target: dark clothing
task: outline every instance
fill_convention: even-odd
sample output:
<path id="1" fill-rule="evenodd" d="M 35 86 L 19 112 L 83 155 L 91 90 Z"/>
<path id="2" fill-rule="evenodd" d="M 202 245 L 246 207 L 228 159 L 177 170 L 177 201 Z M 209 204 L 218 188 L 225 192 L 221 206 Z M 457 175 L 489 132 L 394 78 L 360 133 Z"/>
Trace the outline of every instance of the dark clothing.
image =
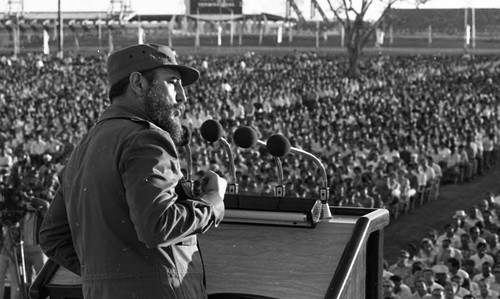
<path id="1" fill-rule="evenodd" d="M 84 298 L 205 298 L 206 293 L 203 283 L 203 266 L 197 247 L 196 234 L 205 232 L 211 225 L 220 223 L 224 213 L 224 204 L 218 193 L 214 192 L 196 199 L 178 197 L 175 188 L 182 176 L 177 150 L 169 134 L 148 121 L 146 117 L 128 108 L 112 106 L 105 111 L 100 120 L 74 150 L 60 176 L 61 185 L 43 222 L 40 234 L 40 243 L 47 256 L 73 272 L 82 276 Z"/>

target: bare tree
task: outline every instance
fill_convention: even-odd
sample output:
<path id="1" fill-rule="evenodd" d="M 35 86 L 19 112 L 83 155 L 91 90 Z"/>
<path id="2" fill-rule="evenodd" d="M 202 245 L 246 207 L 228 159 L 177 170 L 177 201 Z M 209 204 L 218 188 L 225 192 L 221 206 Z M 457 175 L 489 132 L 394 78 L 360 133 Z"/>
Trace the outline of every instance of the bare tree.
<path id="1" fill-rule="evenodd" d="M 336 7 L 332 4 L 331 0 L 327 0 L 330 7 L 338 21 L 344 27 L 345 33 L 345 44 L 347 51 L 349 63 L 348 74 L 351 77 L 357 77 L 359 73 L 359 58 L 368 41 L 373 38 L 377 28 L 379 27 L 389 11 L 396 2 L 405 0 L 333 0 Z M 368 11 L 373 10 L 375 6 L 383 9 L 379 17 L 368 23 L 365 19 Z M 415 6 L 430 0 L 415 0 Z"/>

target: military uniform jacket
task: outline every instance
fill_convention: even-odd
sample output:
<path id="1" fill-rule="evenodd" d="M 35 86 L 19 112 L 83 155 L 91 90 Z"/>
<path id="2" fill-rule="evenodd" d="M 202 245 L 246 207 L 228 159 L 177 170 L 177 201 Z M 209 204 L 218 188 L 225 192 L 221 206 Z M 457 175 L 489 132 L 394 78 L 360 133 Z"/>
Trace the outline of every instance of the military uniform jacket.
<path id="1" fill-rule="evenodd" d="M 219 224 L 224 215 L 224 205 L 222 199 L 216 191 L 196 198 L 182 198 L 175 192 L 175 188 L 182 176 L 176 148 L 169 134 L 148 121 L 147 117 L 129 108 L 109 106 L 99 121 L 75 148 L 59 176 L 61 184 L 42 224 L 40 235 L 40 244 L 47 256 L 66 268 L 82 276 L 84 298 L 205 298 L 206 292 L 203 283 L 203 266 L 196 242 L 196 234 L 205 232 L 210 226 Z"/>

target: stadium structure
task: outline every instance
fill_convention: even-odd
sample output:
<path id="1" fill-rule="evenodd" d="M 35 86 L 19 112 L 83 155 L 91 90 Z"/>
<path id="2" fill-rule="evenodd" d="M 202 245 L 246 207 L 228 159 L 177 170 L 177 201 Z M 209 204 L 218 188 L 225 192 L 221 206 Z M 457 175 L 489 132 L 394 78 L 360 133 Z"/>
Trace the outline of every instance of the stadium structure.
<path id="1" fill-rule="evenodd" d="M 116 47 L 137 42 L 161 42 L 174 47 L 187 47 L 197 49 L 201 47 L 267 47 L 296 48 L 305 47 L 328 48 L 344 46 L 344 31 L 340 23 L 333 18 L 329 18 L 317 0 L 311 0 L 310 16 L 316 16 L 316 19 L 305 19 L 303 11 L 294 0 L 286 0 L 285 16 L 264 13 L 258 14 L 243 14 L 242 0 L 221 1 L 211 0 L 186 0 L 186 11 L 182 14 L 170 14 L 142 15 L 132 10 L 129 1 L 109 0 L 108 11 L 92 12 L 25 12 L 23 0 L 9 0 L 6 9 L 0 17 L 0 52 L 17 54 L 23 51 L 50 53 L 63 51 L 79 53 L 89 51 L 110 52 Z M 499 9 L 391 9 L 374 36 L 371 44 L 388 48 L 433 48 L 447 47 L 462 48 L 497 48 L 500 18 Z"/>

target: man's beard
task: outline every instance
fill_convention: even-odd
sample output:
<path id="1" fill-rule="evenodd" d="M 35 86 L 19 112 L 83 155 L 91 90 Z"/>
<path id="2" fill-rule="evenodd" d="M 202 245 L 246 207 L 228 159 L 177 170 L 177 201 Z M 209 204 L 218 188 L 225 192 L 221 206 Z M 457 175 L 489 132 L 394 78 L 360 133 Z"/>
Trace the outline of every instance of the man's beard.
<path id="1" fill-rule="evenodd" d="M 180 120 L 180 115 L 177 114 L 184 112 L 184 104 L 175 104 L 169 103 L 164 94 L 159 89 L 156 81 L 153 81 L 146 95 L 145 106 L 146 104 L 146 111 L 156 125 L 170 134 L 173 141 L 176 145 L 183 143 L 185 136 Z"/>

